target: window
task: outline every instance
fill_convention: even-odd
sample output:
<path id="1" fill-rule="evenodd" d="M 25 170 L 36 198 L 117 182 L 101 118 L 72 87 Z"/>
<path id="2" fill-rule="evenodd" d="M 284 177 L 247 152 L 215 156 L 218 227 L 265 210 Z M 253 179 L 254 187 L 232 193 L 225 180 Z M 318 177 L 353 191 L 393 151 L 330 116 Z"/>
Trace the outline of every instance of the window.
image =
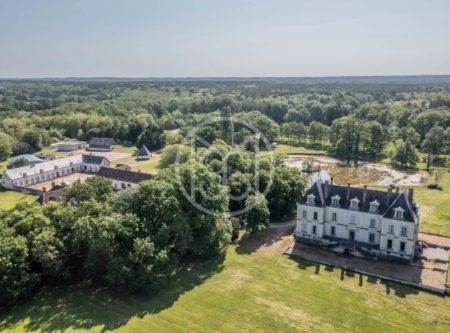
<path id="1" fill-rule="evenodd" d="M 407 237 L 407 227 L 402 227 L 401 230 L 401 236 L 403 237 Z"/>
<path id="2" fill-rule="evenodd" d="M 331 228 L 331 235 L 333 235 L 334 237 L 335 233 L 335 228 L 333 225 Z"/>
<path id="3" fill-rule="evenodd" d="M 370 219 L 370 228 L 374 229 L 375 227 L 375 223 L 376 223 L 375 219 Z"/>
<path id="4" fill-rule="evenodd" d="M 126 188 L 126 184 L 124 183 L 121 184 L 122 189 L 125 189 Z"/>
<path id="5" fill-rule="evenodd" d="M 369 233 L 369 243 L 374 243 L 375 241 L 375 234 L 373 233 Z"/>
<path id="6" fill-rule="evenodd" d="M 351 198 L 350 209 L 358 209 L 359 200 L 355 197 L 356 198 L 352 199 Z"/>
<path id="7" fill-rule="evenodd" d="M 401 252 L 405 252 L 406 244 L 405 242 L 400 242 L 400 250 Z"/>
<path id="8" fill-rule="evenodd" d="M 305 218 L 306 220 L 307 216 L 307 212 L 308 211 L 304 210 L 302 212 L 302 218 Z"/>
<path id="9" fill-rule="evenodd" d="M 306 223 L 303 223 L 302 226 L 302 232 L 306 233 L 307 231 L 307 227 Z"/>
<path id="10" fill-rule="evenodd" d="M 318 219 L 318 213 L 317 212 L 313 212 L 313 219 L 316 220 Z"/>
<path id="11" fill-rule="evenodd" d="M 317 231 L 317 227 L 315 226 L 313 226 L 312 229 L 312 234 L 314 234 L 315 235 Z"/>
<path id="12" fill-rule="evenodd" d="M 315 196 L 312 194 L 311 194 L 307 196 L 307 204 L 312 205 L 316 204 L 315 203 Z"/>
<path id="13" fill-rule="evenodd" d="M 393 240 L 389 239 L 387 241 L 387 247 L 388 249 L 392 249 L 392 241 Z"/>
<path id="14" fill-rule="evenodd" d="M 333 197 L 332 198 L 332 206 L 339 206 L 340 197 L 337 195 Z"/>
<path id="15" fill-rule="evenodd" d="M 370 202 L 370 207 L 369 211 L 373 213 L 377 213 L 378 211 L 379 204 L 377 200 L 376 200 L 372 202 Z"/>
<path id="16" fill-rule="evenodd" d="M 390 224 L 392 225 L 389 225 L 388 232 L 390 234 L 394 234 L 394 225 Z"/>
<path id="17" fill-rule="evenodd" d="M 403 219 L 404 215 L 403 217 L 404 210 L 400 207 L 398 207 L 394 209 L 394 217 L 397 219 Z"/>
<path id="18" fill-rule="evenodd" d="M 332 221 L 336 221 L 337 219 L 337 213 L 333 212 L 332 215 Z"/>

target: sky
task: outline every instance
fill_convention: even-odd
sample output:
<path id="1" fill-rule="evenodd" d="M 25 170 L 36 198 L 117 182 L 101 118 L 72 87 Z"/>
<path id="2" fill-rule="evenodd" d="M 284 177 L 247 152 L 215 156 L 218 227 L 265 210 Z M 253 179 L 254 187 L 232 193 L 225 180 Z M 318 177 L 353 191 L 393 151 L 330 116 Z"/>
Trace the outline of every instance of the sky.
<path id="1" fill-rule="evenodd" d="M 257 0 L 41 0 L 0 0 L 0 77 L 241 77 L 403 75 L 450 74 L 450 1 L 446 0 L 358 0 Z"/>

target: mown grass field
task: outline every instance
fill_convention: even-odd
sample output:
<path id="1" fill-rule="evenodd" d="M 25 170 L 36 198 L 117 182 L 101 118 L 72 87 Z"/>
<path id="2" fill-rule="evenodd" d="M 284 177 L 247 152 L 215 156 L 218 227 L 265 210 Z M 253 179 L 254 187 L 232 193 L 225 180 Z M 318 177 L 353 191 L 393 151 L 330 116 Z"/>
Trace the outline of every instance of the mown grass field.
<path id="1" fill-rule="evenodd" d="M 275 143 L 272 147 L 274 153 L 277 154 L 326 154 L 326 150 L 324 148 L 321 144 L 313 144 L 299 145 L 295 145 L 283 143 Z"/>
<path id="2" fill-rule="evenodd" d="M 17 203 L 22 202 L 32 202 L 37 200 L 37 196 L 26 194 L 19 192 L 7 190 L 0 188 L 0 209 L 5 210 L 9 210 L 13 208 Z"/>
<path id="3" fill-rule="evenodd" d="M 427 186 L 419 186 L 415 187 L 415 199 L 421 204 L 421 212 L 420 231 L 422 231 L 441 234 L 450 236 L 450 174 L 447 169 L 441 168 L 436 170 L 438 177 L 437 183 L 444 189 L 440 190 L 427 188 Z"/>
<path id="4" fill-rule="evenodd" d="M 81 287 L 54 290 L 38 296 L 32 301 L 18 307 L 0 317 L 0 331 L 7 333 L 16 332 L 218 332 L 409 332 L 450 332 L 450 299 L 394 284 L 388 284 L 368 277 L 314 265 L 305 261 L 292 259 L 280 253 L 263 257 L 249 254 L 258 244 L 245 244 L 229 249 L 225 259 L 183 267 L 165 290 L 155 296 L 136 296 L 120 297 L 103 290 Z"/>

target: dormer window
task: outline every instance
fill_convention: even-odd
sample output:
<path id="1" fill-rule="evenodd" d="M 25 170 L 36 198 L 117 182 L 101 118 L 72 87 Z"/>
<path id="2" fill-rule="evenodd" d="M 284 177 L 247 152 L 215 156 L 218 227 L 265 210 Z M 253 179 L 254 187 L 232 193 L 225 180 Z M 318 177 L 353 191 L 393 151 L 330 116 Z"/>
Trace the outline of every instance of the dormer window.
<path id="1" fill-rule="evenodd" d="M 312 194 L 311 194 L 307 196 L 307 204 L 310 205 L 315 205 L 315 196 Z"/>
<path id="2" fill-rule="evenodd" d="M 331 202 L 332 206 L 337 207 L 338 207 L 340 203 L 340 199 L 339 195 L 335 195 L 337 196 L 334 196 L 330 199 L 332 200 Z"/>
<path id="3" fill-rule="evenodd" d="M 353 209 L 358 210 L 359 208 L 359 202 L 358 198 L 354 197 L 356 198 L 351 199 L 350 202 L 350 209 Z"/>
<path id="4" fill-rule="evenodd" d="M 399 219 L 403 219 L 404 217 L 404 210 L 400 207 L 398 207 L 394 209 L 394 218 Z"/>
<path id="5" fill-rule="evenodd" d="M 377 213 L 378 211 L 379 206 L 379 202 L 376 200 L 371 202 L 370 203 L 370 207 L 369 211 L 372 213 Z"/>

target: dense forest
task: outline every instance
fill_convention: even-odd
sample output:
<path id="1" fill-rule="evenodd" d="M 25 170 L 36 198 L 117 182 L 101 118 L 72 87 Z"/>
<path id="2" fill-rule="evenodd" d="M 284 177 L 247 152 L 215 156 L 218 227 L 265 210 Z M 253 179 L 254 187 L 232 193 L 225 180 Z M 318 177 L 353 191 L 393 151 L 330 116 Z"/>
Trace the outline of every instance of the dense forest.
<path id="1" fill-rule="evenodd" d="M 43 286 L 88 281 L 130 292 L 141 291 L 153 292 L 163 287 L 181 262 L 219 256 L 227 245 L 237 237 L 241 228 L 254 232 L 267 226 L 270 218 L 283 218 L 295 209 L 295 203 L 305 190 L 305 181 L 298 170 L 284 166 L 281 159 L 274 158 L 273 187 L 264 197 L 260 188 L 252 187 L 254 170 L 259 169 L 263 185 L 268 182 L 272 171 L 270 163 L 253 151 L 251 146 L 238 146 L 252 135 L 245 127 L 215 124 L 202 127 L 200 135 L 216 147 L 199 147 L 194 156 L 182 155 L 180 171 L 173 164 L 182 136 L 199 123 L 219 117 L 233 117 L 252 124 L 272 143 L 319 145 L 349 165 L 356 166 L 363 160 L 378 160 L 389 156 L 393 164 L 403 168 L 414 167 L 422 155 L 428 169 L 434 165 L 448 165 L 450 142 L 450 77 L 405 77 L 401 78 L 248 79 L 200 80 L 59 80 L 34 81 L 6 80 L 0 82 L 0 161 L 14 155 L 38 151 L 51 143 L 67 139 L 88 139 L 99 136 L 112 137 L 121 143 L 139 146 L 144 144 L 152 150 L 162 150 L 161 159 L 162 171 L 152 179 L 135 189 L 112 193 L 110 181 L 100 178 L 90 178 L 84 183 L 76 183 L 66 191 L 71 204 L 51 203 L 45 206 L 20 204 L 8 212 L 0 212 L 0 305 L 10 305 L 33 294 Z M 226 195 L 214 202 L 204 203 L 214 215 L 194 209 L 178 188 L 180 184 L 189 183 L 197 178 L 212 197 L 227 193 L 236 197 L 249 192 L 245 199 L 230 201 Z M 225 163 L 232 176 L 226 187 L 219 179 Z M 237 217 L 231 217 L 230 213 L 250 206 L 254 208 Z M 227 162 L 217 157 L 216 150 L 227 153 Z M 201 189 L 197 187 L 195 197 L 201 198 Z"/>
<path id="2" fill-rule="evenodd" d="M 100 80 L 20 81 L 12 80 L 0 82 L 0 161 L 10 156 L 39 150 L 51 143 L 70 138 L 87 140 L 97 136 L 113 137 L 120 142 L 135 145 L 146 144 L 151 150 L 159 149 L 178 140 L 163 130 L 180 129 L 182 134 L 187 132 L 191 127 L 209 118 L 217 117 L 224 108 L 228 108 L 232 116 L 252 122 L 271 141 L 276 141 L 281 136 L 295 142 L 305 141 L 329 144 L 329 152 L 351 163 L 362 159 L 377 160 L 390 153 L 395 163 L 403 167 L 414 166 L 418 159 L 418 150 L 428 155 L 428 162 L 443 163 L 437 156 L 448 153 L 448 143 L 450 119 L 450 78 L 444 77 L 408 77 L 295 79 L 203 80 Z M 204 129 L 210 139 L 219 138 L 217 129 Z M 389 151 L 390 143 L 394 143 L 395 150 Z"/>

